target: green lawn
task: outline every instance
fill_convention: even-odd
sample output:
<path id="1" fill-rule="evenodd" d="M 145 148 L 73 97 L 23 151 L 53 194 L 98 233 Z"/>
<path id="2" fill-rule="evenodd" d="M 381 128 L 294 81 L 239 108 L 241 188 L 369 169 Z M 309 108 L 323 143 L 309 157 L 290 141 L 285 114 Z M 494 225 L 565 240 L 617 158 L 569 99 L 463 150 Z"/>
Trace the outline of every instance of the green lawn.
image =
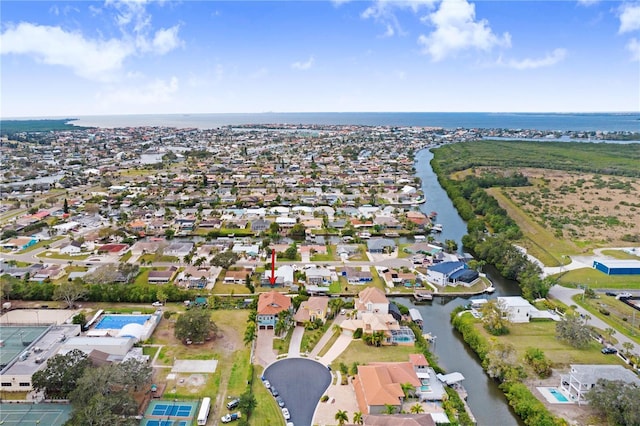
<path id="1" fill-rule="evenodd" d="M 284 354 L 288 353 L 291 340 L 294 328 L 295 327 L 291 327 L 284 338 L 277 338 L 277 337 L 273 339 L 273 349 L 277 351 L 279 355 L 280 354 Z"/>
<path id="2" fill-rule="evenodd" d="M 564 368 L 571 364 L 623 364 L 622 360 L 615 356 L 604 355 L 600 352 L 602 345 L 593 340 L 588 349 L 581 350 L 574 348 L 555 338 L 555 321 L 535 321 L 529 323 L 509 324 L 509 334 L 497 337 L 490 335 L 477 321 L 476 326 L 488 340 L 500 341 L 512 344 L 517 350 L 519 359 L 522 359 L 527 348 L 534 347 L 542 350 L 547 358 L 551 360 L 554 368 Z"/>
<path id="3" fill-rule="evenodd" d="M 170 262 L 175 263 L 181 261 L 177 257 L 173 256 L 158 255 L 151 253 L 149 254 L 145 254 L 139 257 L 138 262 L 142 262 L 150 264 L 154 262 Z"/>
<path id="4" fill-rule="evenodd" d="M 622 332 L 631 339 L 640 345 L 640 314 L 634 309 L 611 296 L 602 295 L 597 299 L 583 299 L 581 295 L 576 295 L 573 299 L 575 303 L 588 311 L 591 316 L 599 318 L 610 326 L 618 331 L 618 333 Z M 605 315 L 599 310 L 602 309 L 608 311 L 610 315 Z"/>
<path id="5" fill-rule="evenodd" d="M 91 253 L 83 254 L 74 256 L 70 255 L 61 254 L 57 252 L 49 251 L 45 251 L 38 254 L 37 257 L 45 259 L 52 259 L 69 260 L 73 261 L 78 260 L 85 260 L 92 255 Z"/>
<path id="6" fill-rule="evenodd" d="M 329 327 L 329 324 L 324 324 L 323 327 L 313 330 L 305 330 L 302 338 L 300 350 L 303 353 L 307 352 L 311 352 Z"/>
<path id="7" fill-rule="evenodd" d="M 627 253 L 621 250 L 602 250 L 602 254 L 606 256 L 615 257 L 613 258 L 624 260 L 640 260 L 640 256 L 635 255 Z"/>
<path id="8" fill-rule="evenodd" d="M 143 353 L 144 355 L 148 355 L 151 361 L 159 349 L 159 347 L 145 346 L 143 346 Z"/>
<path id="9" fill-rule="evenodd" d="M 249 420 L 249 425 L 259 426 L 277 424 L 281 424 L 284 422 L 281 411 L 271 393 L 265 388 L 260 379 L 263 369 L 261 366 L 254 366 L 254 377 L 252 383 L 252 392 L 256 399 L 257 405 Z"/>
<path id="10" fill-rule="evenodd" d="M 120 262 L 126 262 L 132 257 L 132 253 L 130 250 L 128 251 L 120 257 Z"/>
<path id="11" fill-rule="evenodd" d="M 376 347 L 367 345 L 360 339 L 352 341 L 344 352 L 337 358 L 333 361 L 332 366 L 337 366 L 342 362 L 349 366 L 356 362 L 360 364 L 366 364 L 373 362 L 408 361 L 409 354 L 420 353 L 414 346 L 386 346 Z"/>
<path id="12" fill-rule="evenodd" d="M 249 295 L 250 293 L 249 288 L 248 290 L 244 284 L 225 284 L 220 280 L 213 286 L 212 294 L 245 294 Z M 256 287 L 256 291 L 259 291 L 260 286 Z"/>
<path id="13" fill-rule="evenodd" d="M 609 275 L 592 268 L 583 268 L 569 271 L 559 276 L 559 284 L 574 287 L 578 285 L 586 285 L 594 289 L 640 289 L 640 275 Z"/>

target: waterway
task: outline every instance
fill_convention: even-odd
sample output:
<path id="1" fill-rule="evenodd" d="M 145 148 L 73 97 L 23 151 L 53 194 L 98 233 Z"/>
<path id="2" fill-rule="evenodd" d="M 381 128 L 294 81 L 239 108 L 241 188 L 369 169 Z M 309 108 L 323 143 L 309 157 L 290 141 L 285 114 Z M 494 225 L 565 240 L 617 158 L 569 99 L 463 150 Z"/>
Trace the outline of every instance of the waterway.
<path id="1" fill-rule="evenodd" d="M 500 426 L 523 425 L 518 417 L 514 414 L 496 383 L 485 374 L 477 357 L 467 346 L 459 335 L 453 328 L 450 322 L 450 313 L 458 306 L 468 304 L 468 299 L 458 298 L 442 298 L 436 297 L 431 304 L 415 306 L 409 298 L 394 298 L 397 302 L 419 310 L 424 320 L 424 331 L 436 336 L 431 351 L 437 356 L 439 365 L 448 372 L 458 371 L 466 378 L 462 383 L 468 392 L 468 403 L 479 425 L 493 425 Z M 461 238 L 466 232 L 466 225 L 457 213 L 446 193 L 439 184 L 430 164 L 433 154 L 427 150 L 422 150 L 416 156 L 416 173 L 422 180 L 422 188 L 427 198 L 427 202 L 422 208 L 424 212 L 437 211 L 438 215 L 437 222 L 444 225 L 441 239 L 453 239 L 461 246 Z M 489 297 L 522 295 L 516 282 L 504 279 L 492 267 L 485 267 L 485 271 L 492 281 L 497 290 Z"/>

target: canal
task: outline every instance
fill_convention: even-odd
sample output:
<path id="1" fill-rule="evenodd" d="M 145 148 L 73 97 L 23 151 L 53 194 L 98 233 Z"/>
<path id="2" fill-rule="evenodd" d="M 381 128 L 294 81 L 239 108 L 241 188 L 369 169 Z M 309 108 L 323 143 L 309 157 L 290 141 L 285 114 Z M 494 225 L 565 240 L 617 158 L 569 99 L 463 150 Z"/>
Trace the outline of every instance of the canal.
<path id="1" fill-rule="evenodd" d="M 476 355 L 466 345 L 450 324 L 450 314 L 455 307 L 469 303 L 467 299 L 457 298 L 436 298 L 431 304 L 415 306 L 409 298 L 396 298 L 397 302 L 419 310 L 424 320 L 424 331 L 436 336 L 431 351 L 437 356 L 439 365 L 448 372 L 458 371 L 466 378 L 462 383 L 468 392 L 468 403 L 479 425 L 489 425 L 506 426 L 523 424 L 518 417 L 514 414 L 496 383 L 485 374 Z M 427 150 L 423 150 L 416 154 L 416 175 L 422 179 L 422 188 L 428 201 L 422 207 L 423 212 L 437 211 L 437 222 L 443 224 L 443 231 L 439 239 L 454 239 L 462 248 L 461 239 L 466 232 L 466 224 L 459 216 L 448 196 L 439 184 L 430 164 L 433 154 Z M 485 267 L 485 271 L 491 279 L 496 290 L 490 297 L 522 295 L 516 282 L 504 279 L 492 267 Z"/>

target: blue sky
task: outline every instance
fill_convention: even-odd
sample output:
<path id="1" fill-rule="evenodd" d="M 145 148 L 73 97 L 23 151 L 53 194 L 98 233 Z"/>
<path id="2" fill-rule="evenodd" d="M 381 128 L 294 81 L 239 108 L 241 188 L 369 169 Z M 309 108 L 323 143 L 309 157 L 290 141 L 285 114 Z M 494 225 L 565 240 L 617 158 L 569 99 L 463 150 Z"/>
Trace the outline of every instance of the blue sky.
<path id="1" fill-rule="evenodd" d="M 249 112 L 435 111 L 448 112 L 589 112 L 640 111 L 640 1 L 485 1 L 453 0 L 306 1 L 253 2 L 110 0 L 103 2 L 79 1 L 64 2 L 3 0 L 0 4 L 1 117 L 66 116 L 114 114 Z"/>

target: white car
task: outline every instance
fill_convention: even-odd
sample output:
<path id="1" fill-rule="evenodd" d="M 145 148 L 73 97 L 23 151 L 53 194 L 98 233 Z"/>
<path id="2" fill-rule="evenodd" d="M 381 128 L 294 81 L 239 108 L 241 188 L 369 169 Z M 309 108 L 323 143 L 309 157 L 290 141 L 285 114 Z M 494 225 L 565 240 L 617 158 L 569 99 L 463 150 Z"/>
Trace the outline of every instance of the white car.
<path id="1" fill-rule="evenodd" d="M 268 389 L 272 388 L 271 387 L 271 385 L 269 381 L 268 380 L 264 380 L 264 386 Z"/>
<path id="2" fill-rule="evenodd" d="M 290 414 L 287 408 L 282 408 L 282 413 L 286 421 L 290 419 Z"/>
<path id="3" fill-rule="evenodd" d="M 154 307 L 160 307 L 164 305 L 161 302 L 157 301 L 155 302 L 153 302 L 152 305 Z"/>

